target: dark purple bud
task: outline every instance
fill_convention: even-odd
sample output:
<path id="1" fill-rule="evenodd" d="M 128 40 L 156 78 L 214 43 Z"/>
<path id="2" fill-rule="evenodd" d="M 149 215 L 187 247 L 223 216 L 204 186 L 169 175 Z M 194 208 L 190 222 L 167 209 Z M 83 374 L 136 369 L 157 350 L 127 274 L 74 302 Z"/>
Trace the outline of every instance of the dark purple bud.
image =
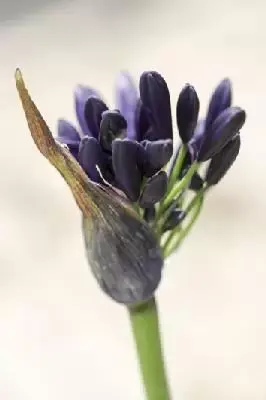
<path id="1" fill-rule="evenodd" d="M 150 139 L 151 133 L 151 126 L 148 117 L 148 115 L 142 103 L 141 99 L 139 99 L 136 106 L 135 117 L 136 140 L 140 142 L 141 141 L 145 139 Z"/>
<path id="2" fill-rule="evenodd" d="M 112 152 L 112 143 L 114 139 L 119 138 L 125 138 L 126 136 L 127 122 L 123 116 L 121 115 L 119 111 L 113 110 L 103 112 L 101 121 L 100 126 L 99 140 L 101 145 L 105 151 Z"/>
<path id="3" fill-rule="evenodd" d="M 166 83 L 162 76 L 156 72 L 151 71 L 149 72 L 145 72 L 141 75 L 139 84 L 140 90 L 140 96 L 145 109 L 148 115 L 149 120 L 152 126 L 152 130 L 153 136 L 150 140 L 167 139 L 173 139 L 171 111 L 170 96 L 168 88 Z"/>
<path id="4" fill-rule="evenodd" d="M 76 145 L 78 146 L 81 139 L 79 134 L 76 128 L 69 122 L 63 119 L 59 119 L 57 125 L 57 139 L 60 143 L 68 145 Z"/>
<path id="5" fill-rule="evenodd" d="M 139 198 L 141 182 L 141 173 L 139 168 L 137 164 L 138 153 L 141 146 L 138 142 L 132 141 L 128 139 L 115 139 L 112 143 L 112 155 L 113 168 L 115 175 L 116 180 L 124 192 L 133 203 Z"/>
<path id="6" fill-rule="evenodd" d="M 149 222 L 148 223 L 153 221 L 154 220 L 156 215 L 156 211 L 154 206 L 147 208 L 144 209 L 144 217 L 145 221 Z"/>
<path id="7" fill-rule="evenodd" d="M 198 117 L 199 109 L 199 100 L 196 92 L 193 86 L 187 84 L 182 90 L 177 101 L 176 112 L 177 125 L 179 130 L 179 135 L 183 143 L 188 143 L 192 137 L 196 126 Z"/>
<path id="8" fill-rule="evenodd" d="M 148 177 L 159 171 L 161 169 L 168 163 L 171 158 L 173 151 L 173 143 L 171 139 L 166 139 L 164 140 L 158 140 L 153 142 L 146 140 L 141 143 L 145 150 L 146 157 L 143 166 L 143 173 Z"/>
<path id="9" fill-rule="evenodd" d="M 102 119 L 102 115 L 104 111 L 108 110 L 107 106 L 106 105 L 100 98 L 93 96 L 92 96 L 86 101 L 84 109 L 85 119 L 91 136 L 92 136 L 97 139 L 98 139 L 99 135 L 101 119 Z"/>
<path id="10" fill-rule="evenodd" d="M 127 122 L 127 136 L 129 139 L 136 140 L 135 117 L 136 108 L 138 99 L 138 94 L 135 86 L 133 81 L 131 77 L 128 73 L 124 72 L 119 75 L 116 86 L 116 106 L 126 120 Z"/>
<path id="11" fill-rule="evenodd" d="M 163 232 L 165 232 L 173 229 L 177 226 L 183 221 L 186 214 L 185 213 L 182 209 L 174 209 L 169 216 L 165 223 L 163 227 Z"/>
<path id="12" fill-rule="evenodd" d="M 245 111 L 238 107 L 230 107 L 223 111 L 216 119 L 209 130 L 205 133 L 204 141 L 199 154 L 198 159 L 200 161 L 205 161 L 211 158 L 221 150 L 239 131 L 242 127 L 245 121 L 246 116 Z"/>
<path id="13" fill-rule="evenodd" d="M 78 85 L 75 90 L 74 93 L 75 106 L 76 114 L 79 124 L 84 135 L 88 135 L 91 136 L 88 127 L 85 117 L 85 105 L 89 97 L 94 96 L 99 97 L 97 93 L 94 89 L 82 85 Z"/>
<path id="14" fill-rule="evenodd" d="M 139 199 L 139 203 L 140 207 L 145 208 L 147 208 L 151 206 L 156 204 L 159 200 L 160 201 L 165 194 L 167 190 L 167 174 L 163 171 L 159 171 L 159 172 L 150 178 L 146 181 Z"/>
<path id="15" fill-rule="evenodd" d="M 78 160 L 80 164 L 90 179 L 96 182 L 101 182 L 102 180 L 98 170 L 97 170 L 96 166 L 98 166 L 104 177 L 105 159 L 103 151 L 98 141 L 93 137 L 84 137 L 81 141 L 78 156 Z"/>
<path id="16" fill-rule="evenodd" d="M 219 115 L 222 112 L 227 108 L 231 106 L 232 96 L 232 94 L 231 83 L 229 79 L 225 79 L 220 82 L 220 83 L 216 88 L 213 93 L 209 104 L 206 120 L 206 128 L 208 129 Z"/>
<path id="17" fill-rule="evenodd" d="M 233 164 L 236 159 L 239 152 L 241 143 L 239 134 L 234 139 L 229 142 L 222 150 L 213 157 L 208 167 L 206 174 L 206 180 L 209 186 L 212 185 L 216 185 L 225 175 Z"/>

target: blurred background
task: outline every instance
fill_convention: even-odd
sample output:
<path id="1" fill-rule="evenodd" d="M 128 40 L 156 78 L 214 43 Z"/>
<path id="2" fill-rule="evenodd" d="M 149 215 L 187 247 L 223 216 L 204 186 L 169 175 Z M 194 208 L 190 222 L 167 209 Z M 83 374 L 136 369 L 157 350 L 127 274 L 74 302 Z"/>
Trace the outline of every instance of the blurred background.
<path id="1" fill-rule="evenodd" d="M 127 314 L 124 308 L 113 303 L 99 290 L 86 265 L 80 227 L 80 215 L 68 188 L 59 175 L 37 151 L 30 137 L 15 89 L 13 74 L 17 65 L 21 68 L 31 93 L 51 128 L 55 129 L 58 116 L 74 120 L 72 90 L 78 82 L 99 88 L 109 103 L 113 104 L 113 84 L 119 70 L 128 69 L 137 80 L 142 70 L 157 69 L 167 80 L 171 93 L 173 107 L 182 86 L 188 81 L 195 86 L 201 99 L 201 113 L 205 112 L 209 96 L 215 85 L 224 77 L 230 77 L 234 85 L 234 103 L 247 109 L 248 119 L 242 134 L 242 150 L 239 159 L 225 179 L 210 195 L 197 225 L 180 250 L 168 261 L 158 294 L 165 351 L 174 399 L 191 400 L 266 400 L 266 214 L 266 125 L 265 121 L 266 63 L 266 3 L 262 0 L 188 0 L 184 1 L 74 0 L 9 0 L 0 4 L 0 114 L 1 118 L 0 179 L 0 398 L 4 400 L 144 399 Z"/>

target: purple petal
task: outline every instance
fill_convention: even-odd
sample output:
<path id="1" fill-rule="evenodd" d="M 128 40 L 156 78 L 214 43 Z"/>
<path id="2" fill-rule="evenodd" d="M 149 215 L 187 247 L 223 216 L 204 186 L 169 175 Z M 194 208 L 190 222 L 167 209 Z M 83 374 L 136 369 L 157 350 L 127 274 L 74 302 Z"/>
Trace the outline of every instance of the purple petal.
<path id="1" fill-rule="evenodd" d="M 123 116 L 121 115 L 119 111 L 113 110 L 109 110 L 104 112 L 103 112 L 100 126 L 99 141 L 104 150 L 108 152 L 112 152 L 112 143 L 114 139 L 119 138 L 125 138 L 126 136 L 127 122 Z"/>
<path id="2" fill-rule="evenodd" d="M 173 143 L 171 139 L 166 139 L 164 140 L 158 140 L 153 142 L 146 140 L 141 143 L 144 147 L 146 154 L 146 158 L 143 166 L 145 176 L 150 176 L 157 172 L 167 164 L 171 158 L 173 151 Z"/>
<path id="3" fill-rule="evenodd" d="M 203 144 L 199 153 L 198 161 L 205 161 L 211 158 L 221 150 L 239 131 L 242 127 L 245 121 L 246 117 L 245 111 L 238 107 L 230 107 L 223 111 L 216 119 L 209 130 L 206 133 Z"/>
<path id="4" fill-rule="evenodd" d="M 141 173 L 137 163 L 138 154 L 140 145 L 138 142 L 132 141 L 128 139 L 115 139 L 112 144 L 112 156 L 113 168 L 115 175 L 117 181 L 125 193 L 132 202 L 136 202 L 140 194 L 141 178 Z"/>
<path id="5" fill-rule="evenodd" d="M 75 88 L 74 95 L 75 105 L 76 115 L 80 126 L 84 136 L 85 135 L 91 136 L 91 134 L 87 125 L 85 117 L 85 104 L 90 96 L 93 96 L 100 97 L 97 92 L 93 89 L 89 87 L 81 85 L 79 85 Z"/>
<path id="6" fill-rule="evenodd" d="M 99 97 L 92 96 L 87 99 L 87 100 L 84 107 L 84 112 L 85 120 L 91 136 L 92 136 L 97 139 L 98 139 L 99 135 L 101 119 L 102 119 L 102 115 L 104 111 L 108 110 L 107 106 L 106 105 Z"/>
<path id="7" fill-rule="evenodd" d="M 80 145 L 68 145 L 68 147 L 67 145 L 68 149 L 72 155 L 76 160 L 78 160 L 79 146 Z"/>
<path id="8" fill-rule="evenodd" d="M 194 162 L 198 157 L 198 155 L 205 139 L 205 121 L 203 120 L 199 120 L 192 138 L 187 145 L 187 147 L 191 157 L 191 161 Z"/>
<path id="9" fill-rule="evenodd" d="M 78 161 L 89 177 L 92 180 L 96 182 L 101 182 L 102 180 L 96 166 L 97 164 L 104 176 L 105 163 L 105 159 L 104 154 L 98 141 L 93 137 L 85 137 L 81 140 L 78 157 Z"/>
<path id="10" fill-rule="evenodd" d="M 143 105 L 141 100 L 139 99 L 137 103 L 135 115 L 135 119 L 136 139 L 137 141 L 141 141 L 145 139 L 150 140 L 152 135 L 151 126 L 148 117 L 148 115 Z"/>
<path id="11" fill-rule="evenodd" d="M 159 201 L 160 201 L 165 194 L 167 190 L 167 174 L 163 171 L 159 171 L 159 172 L 150 178 L 146 180 L 144 187 L 140 196 L 139 203 L 140 207 L 145 208 L 146 208 L 150 207 L 154 205 Z"/>
<path id="12" fill-rule="evenodd" d="M 188 143 L 192 137 L 196 126 L 198 117 L 199 109 L 199 100 L 197 94 L 195 90 L 191 85 L 187 84 L 182 90 L 177 101 L 176 112 L 177 125 L 179 130 L 179 135 L 183 143 Z"/>
<path id="13" fill-rule="evenodd" d="M 68 145 L 76 145 L 78 146 L 81 139 L 79 134 L 76 128 L 69 122 L 63 119 L 59 119 L 57 123 L 57 138 L 60 143 Z"/>
<path id="14" fill-rule="evenodd" d="M 149 72 L 145 72 L 141 75 L 139 84 L 140 90 L 140 97 L 144 106 L 153 129 L 152 131 L 153 135 L 152 140 L 167 139 L 173 139 L 172 122 L 171 113 L 170 96 L 168 88 L 166 83 L 162 76 L 156 72 L 151 71 Z"/>
<path id="15" fill-rule="evenodd" d="M 116 106 L 126 120 L 127 122 L 127 138 L 136 140 L 135 117 L 136 108 L 138 99 L 138 93 L 133 81 L 130 75 L 126 72 L 122 72 L 119 76 L 116 85 Z"/>
<path id="16" fill-rule="evenodd" d="M 212 95 L 209 105 L 206 120 L 206 128 L 208 129 L 218 116 L 222 112 L 227 108 L 231 106 L 232 96 L 232 94 L 231 83 L 229 79 L 225 79 L 220 82 L 220 83 L 216 88 Z"/>
<path id="17" fill-rule="evenodd" d="M 236 159 L 240 149 L 240 144 L 241 144 L 239 134 L 234 139 L 229 142 L 220 152 L 213 157 L 208 167 L 206 175 L 206 180 L 209 185 L 216 185 L 223 178 L 230 168 Z"/>

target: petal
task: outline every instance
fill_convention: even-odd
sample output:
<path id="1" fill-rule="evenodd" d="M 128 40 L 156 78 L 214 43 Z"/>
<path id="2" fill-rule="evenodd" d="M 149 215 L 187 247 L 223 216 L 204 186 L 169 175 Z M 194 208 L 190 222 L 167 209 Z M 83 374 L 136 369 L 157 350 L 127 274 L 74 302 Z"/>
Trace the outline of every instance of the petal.
<path id="1" fill-rule="evenodd" d="M 208 129 L 218 116 L 222 112 L 227 108 L 231 106 L 232 96 L 232 94 L 231 83 L 229 79 L 225 79 L 220 82 L 220 83 L 216 88 L 212 95 L 209 105 L 207 115 L 206 121 L 206 125 L 207 129 Z"/>
<path id="2" fill-rule="evenodd" d="M 100 129 L 100 125 L 102 117 L 102 115 L 104 111 L 108 110 L 108 109 L 106 105 L 100 98 L 94 96 L 90 96 L 87 100 L 84 107 L 84 114 L 87 125 L 90 133 L 94 138 L 98 139 Z"/>
<path id="3" fill-rule="evenodd" d="M 146 157 L 144 167 L 143 165 L 144 172 L 146 176 L 151 176 L 165 166 L 170 160 L 173 153 L 173 143 L 171 139 L 167 139 L 163 140 L 159 140 L 151 142 L 147 140 L 142 142 L 144 148 L 146 153 Z"/>
<path id="4" fill-rule="evenodd" d="M 191 85 L 187 84 L 183 89 L 180 94 L 177 103 L 176 110 L 176 114 L 177 124 L 179 131 L 179 135 L 183 143 L 188 143 L 191 138 L 192 138 L 197 122 L 199 110 L 199 100 L 197 94 L 195 90 Z"/>
<path id="5" fill-rule="evenodd" d="M 211 158 L 221 150 L 239 131 L 242 127 L 245 121 L 246 117 L 245 111 L 238 107 L 230 107 L 223 111 L 216 119 L 207 133 L 203 144 L 198 157 L 199 161 L 205 161 Z"/>
<path id="6" fill-rule="evenodd" d="M 110 152 L 112 151 L 112 143 L 114 139 L 119 138 L 125 138 L 126 136 L 127 122 L 123 116 L 121 115 L 119 111 L 113 110 L 115 111 L 110 110 L 103 112 L 100 126 L 99 141 L 104 150 Z"/>
<path id="7" fill-rule="evenodd" d="M 132 202 L 136 202 L 140 194 L 141 178 L 141 173 L 139 168 L 137 164 L 137 160 L 140 144 L 134 141 L 127 139 L 115 139 L 112 144 L 112 156 L 113 168 L 115 175 L 117 181 L 125 193 Z"/>
<path id="8" fill-rule="evenodd" d="M 57 138 L 60 143 L 68 145 L 76 145 L 78 146 L 81 139 L 79 134 L 76 128 L 69 122 L 63 119 L 59 119 L 57 123 Z"/>
<path id="9" fill-rule="evenodd" d="M 159 172 L 150 178 L 146 181 L 142 192 L 140 196 L 139 203 L 140 207 L 145 208 L 152 207 L 150 206 L 154 205 L 159 201 L 160 201 L 165 194 L 167 190 L 167 174 L 163 171 L 159 171 Z"/>
<path id="10" fill-rule="evenodd" d="M 169 216 L 163 228 L 163 232 L 167 232 L 166 231 L 172 230 L 177 226 L 183 221 L 185 216 L 186 216 L 185 212 L 181 209 L 174 209 Z"/>
<path id="11" fill-rule="evenodd" d="M 230 168 L 236 159 L 239 152 L 241 143 L 239 134 L 234 139 L 229 142 L 220 152 L 213 157 L 208 167 L 206 175 L 206 180 L 209 185 L 215 185 L 223 178 Z"/>
<path id="12" fill-rule="evenodd" d="M 78 157 L 78 161 L 89 177 L 92 180 L 96 182 L 101 182 L 102 180 L 100 175 L 96 167 L 96 164 L 104 175 L 105 163 L 105 159 L 104 154 L 98 141 L 93 137 L 85 137 L 81 140 Z"/>
<path id="13" fill-rule="evenodd" d="M 145 108 L 148 114 L 148 117 L 153 129 L 153 140 L 164 139 L 173 139 L 172 122 L 171 113 L 170 96 L 168 88 L 166 82 L 160 74 L 156 72 L 151 71 L 149 72 L 145 72 L 141 75 L 139 84 L 140 90 L 140 97 Z"/>
<path id="14" fill-rule="evenodd" d="M 135 117 L 135 118 L 136 140 L 139 141 L 150 138 L 150 134 L 151 132 L 150 128 L 151 126 L 148 117 L 148 115 L 141 100 L 142 99 L 139 99 L 136 106 Z"/>
<path id="15" fill-rule="evenodd" d="M 88 99 L 90 96 L 94 96 L 99 97 L 99 96 L 95 90 L 89 87 L 82 85 L 77 85 L 74 92 L 75 107 L 76 113 L 77 118 L 82 131 L 84 135 L 88 135 L 91 136 L 86 122 L 84 110 L 85 110 L 85 104 Z"/>
<path id="16" fill-rule="evenodd" d="M 127 122 L 127 138 L 136 140 L 135 117 L 136 108 L 138 100 L 138 93 L 133 81 L 133 80 L 129 74 L 125 72 L 119 74 L 116 85 L 116 106 L 126 120 Z"/>

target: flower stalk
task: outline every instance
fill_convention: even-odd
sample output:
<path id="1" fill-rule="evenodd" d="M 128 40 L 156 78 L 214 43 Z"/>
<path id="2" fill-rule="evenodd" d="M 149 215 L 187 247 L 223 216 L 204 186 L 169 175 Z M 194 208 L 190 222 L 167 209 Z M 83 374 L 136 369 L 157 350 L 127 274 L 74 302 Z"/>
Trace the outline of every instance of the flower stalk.
<path id="1" fill-rule="evenodd" d="M 153 298 L 148 302 L 134 308 L 129 308 L 129 312 L 131 324 L 136 346 L 138 357 L 140 367 L 147 400 L 171 400 L 166 374 L 160 334 L 158 311 L 155 298 Z"/>

